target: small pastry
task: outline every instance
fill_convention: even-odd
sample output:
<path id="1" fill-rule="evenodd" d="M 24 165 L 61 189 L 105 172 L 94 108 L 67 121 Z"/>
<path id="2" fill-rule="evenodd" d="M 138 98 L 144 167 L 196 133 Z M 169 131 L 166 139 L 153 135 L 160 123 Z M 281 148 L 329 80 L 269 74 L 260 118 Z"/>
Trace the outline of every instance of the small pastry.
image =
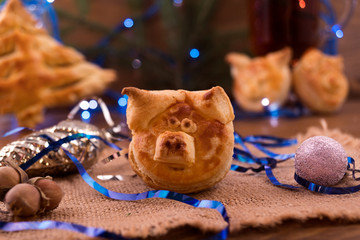
<path id="1" fill-rule="evenodd" d="M 325 113 L 330 113 L 339 109 L 343 104 L 347 97 L 349 86 L 348 81 L 343 72 L 343 59 L 339 56 L 329 56 L 316 49 L 311 49 L 306 51 L 299 61 L 294 67 L 293 72 L 293 78 L 294 90 L 300 99 L 308 108 L 314 112 Z"/>
<path id="2" fill-rule="evenodd" d="M 58 42 L 54 39 L 43 29 L 38 27 L 38 23 L 22 4 L 20 0 L 9 0 L 1 10 L 0 15 L 0 114 L 12 113 L 16 115 L 19 125 L 24 126 L 33 127 L 43 119 L 43 108 L 72 104 L 86 97 L 92 96 L 103 92 L 110 82 L 115 81 L 116 75 L 113 70 L 104 70 L 94 64 L 87 62 L 84 56 L 73 48 L 67 47 Z"/>
<path id="3" fill-rule="evenodd" d="M 209 90 L 199 91 L 172 90 L 152 91 L 141 90 L 133 87 L 123 88 L 122 94 L 128 95 L 127 122 L 133 136 L 129 148 L 129 161 L 134 171 L 150 186 L 156 189 L 164 189 L 184 193 L 194 192 L 209 188 L 224 178 L 230 168 L 234 146 L 233 125 L 234 113 L 229 99 L 222 87 L 215 87 Z"/>
<path id="4" fill-rule="evenodd" d="M 285 49 L 270 53 L 262 57 L 257 57 L 252 59 L 243 54 L 235 53 L 230 53 L 226 55 L 226 60 L 231 66 L 231 74 L 233 78 L 233 94 L 236 101 L 244 110 L 256 112 L 261 112 L 264 108 L 262 101 L 265 98 L 269 100 L 269 104 L 272 104 L 280 106 L 287 100 L 291 85 L 291 75 L 289 65 L 292 53 L 290 48 L 283 48 Z"/>

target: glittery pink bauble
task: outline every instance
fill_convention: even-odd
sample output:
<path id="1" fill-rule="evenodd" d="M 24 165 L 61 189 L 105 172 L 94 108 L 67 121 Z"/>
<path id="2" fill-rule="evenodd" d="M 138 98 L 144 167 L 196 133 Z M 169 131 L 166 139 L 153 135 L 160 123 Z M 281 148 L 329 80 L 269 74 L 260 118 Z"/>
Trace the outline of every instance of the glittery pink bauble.
<path id="1" fill-rule="evenodd" d="M 315 136 L 317 137 L 312 137 L 304 141 L 297 149 L 295 155 L 295 172 L 301 177 L 318 185 L 329 186 L 337 184 L 344 176 L 347 169 L 347 156 L 345 151 L 341 144 L 331 138 L 323 136 Z"/>

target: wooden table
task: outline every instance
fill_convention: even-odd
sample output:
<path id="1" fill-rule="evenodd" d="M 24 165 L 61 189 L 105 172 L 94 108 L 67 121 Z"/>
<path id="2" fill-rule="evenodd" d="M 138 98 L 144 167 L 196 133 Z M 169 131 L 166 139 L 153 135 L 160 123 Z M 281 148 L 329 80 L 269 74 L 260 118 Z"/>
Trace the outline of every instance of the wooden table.
<path id="1" fill-rule="evenodd" d="M 356 137 L 360 137 L 360 98 L 353 100 L 348 100 L 341 110 L 338 113 L 330 115 L 310 115 L 299 118 L 281 118 L 277 120 L 267 118 L 236 120 L 234 123 L 236 131 L 244 136 L 248 135 L 261 134 L 271 135 L 288 138 L 293 137 L 298 133 L 305 132 L 308 127 L 317 125 L 320 126 L 320 120 L 325 119 L 330 129 L 337 128 L 344 132 L 352 135 Z M 229 239 L 327 239 L 325 238 L 334 239 L 360 239 L 360 222 L 349 222 L 312 219 L 306 222 L 288 221 L 279 226 L 265 229 L 253 228 L 255 229 L 245 229 L 240 232 L 231 234 Z M 180 227 L 182 228 L 172 230 L 169 234 L 163 237 L 152 239 L 198 239 L 205 236 L 196 229 L 189 227 Z M 48 111 L 46 115 L 46 121 L 37 128 L 42 128 L 50 126 L 65 118 L 67 114 L 68 109 L 54 109 Z M 15 119 L 11 116 L 0 116 L 0 134 L 1 134 L 16 127 Z M 101 116 L 94 118 L 94 124 L 104 126 L 103 118 Z M 0 138 L 0 147 L 7 143 L 8 139 Z M 119 120 L 123 116 L 114 116 L 115 121 Z"/>

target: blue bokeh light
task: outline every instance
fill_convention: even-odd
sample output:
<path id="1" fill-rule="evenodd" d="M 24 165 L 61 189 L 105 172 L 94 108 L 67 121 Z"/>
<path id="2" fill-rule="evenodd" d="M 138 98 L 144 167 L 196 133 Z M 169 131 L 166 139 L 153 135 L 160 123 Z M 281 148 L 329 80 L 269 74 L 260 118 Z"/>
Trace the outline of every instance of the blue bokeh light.
<path id="1" fill-rule="evenodd" d="M 119 98 L 118 101 L 119 106 L 121 107 L 125 107 L 127 104 L 127 95 L 123 95 L 125 96 Z"/>
<path id="2" fill-rule="evenodd" d="M 89 103 L 89 108 L 92 109 L 96 109 L 98 106 L 98 104 L 96 100 L 90 100 Z"/>
<path id="3" fill-rule="evenodd" d="M 135 69 L 139 69 L 141 67 L 142 63 L 140 59 L 134 59 L 132 62 L 132 67 Z"/>
<path id="4" fill-rule="evenodd" d="M 337 23 L 336 25 L 333 25 L 331 29 L 334 33 L 335 32 L 340 29 L 340 27 Z"/>
<path id="5" fill-rule="evenodd" d="M 89 111 L 83 111 L 81 115 L 82 119 L 86 120 L 90 118 L 90 116 L 91 116 Z"/>
<path id="6" fill-rule="evenodd" d="M 129 18 L 126 18 L 124 21 L 124 26 L 127 28 L 131 28 L 134 24 L 134 23 L 133 19 Z"/>
<path id="7" fill-rule="evenodd" d="M 336 24 L 337 25 L 332 26 L 331 30 L 334 32 L 337 38 L 342 38 L 344 35 L 343 31 L 341 29 L 340 25 Z"/>
<path id="8" fill-rule="evenodd" d="M 182 5 L 183 1 L 184 0 L 173 0 L 173 5 L 176 7 L 180 7 Z"/>
<path id="9" fill-rule="evenodd" d="M 342 38 L 344 36 L 343 31 L 339 29 L 339 31 L 338 29 L 335 33 L 338 38 Z"/>
<path id="10" fill-rule="evenodd" d="M 200 53 L 198 49 L 194 48 L 190 50 L 190 57 L 193 58 L 198 58 L 200 55 Z"/>

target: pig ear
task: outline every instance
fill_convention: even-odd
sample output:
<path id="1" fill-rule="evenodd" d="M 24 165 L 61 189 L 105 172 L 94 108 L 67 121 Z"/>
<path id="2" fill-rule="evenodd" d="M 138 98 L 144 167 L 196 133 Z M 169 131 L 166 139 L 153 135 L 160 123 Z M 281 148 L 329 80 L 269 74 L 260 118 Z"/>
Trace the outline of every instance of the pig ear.
<path id="1" fill-rule="evenodd" d="M 133 131 L 142 130 L 146 130 L 151 120 L 159 114 L 165 111 L 169 107 L 177 102 L 184 101 L 185 99 L 185 95 L 177 91 L 172 90 L 154 91 L 143 90 L 133 87 L 127 87 L 122 90 L 122 94 L 126 94 L 128 97 L 128 103 L 127 110 L 126 114 L 128 127 Z"/>
<path id="2" fill-rule="evenodd" d="M 242 68 L 244 67 L 251 62 L 251 60 L 247 55 L 239 53 L 231 52 L 232 53 L 228 53 L 225 57 L 225 61 L 229 63 L 232 66 L 238 68 Z"/>
<path id="3" fill-rule="evenodd" d="M 203 115 L 209 118 L 217 120 L 222 123 L 225 124 L 233 120 L 234 118 L 233 108 L 229 99 L 223 88 L 218 86 L 212 88 L 209 90 L 189 92 L 186 92 L 187 96 L 191 101 L 194 108 Z"/>
<path id="4" fill-rule="evenodd" d="M 292 57 L 292 51 L 290 47 L 286 47 L 278 51 L 270 53 L 266 56 L 266 60 L 267 59 L 272 63 L 279 67 L 288 66 Z"/>
<path id="5" fill-rule="evenodd" d="M 244 54 L 236 53 L 228 53 L 225 57 L 226 63 L 227 61 L 230 65 L 230 72 L 232 77 L 235 78 L 236 78 L 239 72 L 240 71 L 247 66 L 251 61 L 251 59 L 249 57 Z"/>

